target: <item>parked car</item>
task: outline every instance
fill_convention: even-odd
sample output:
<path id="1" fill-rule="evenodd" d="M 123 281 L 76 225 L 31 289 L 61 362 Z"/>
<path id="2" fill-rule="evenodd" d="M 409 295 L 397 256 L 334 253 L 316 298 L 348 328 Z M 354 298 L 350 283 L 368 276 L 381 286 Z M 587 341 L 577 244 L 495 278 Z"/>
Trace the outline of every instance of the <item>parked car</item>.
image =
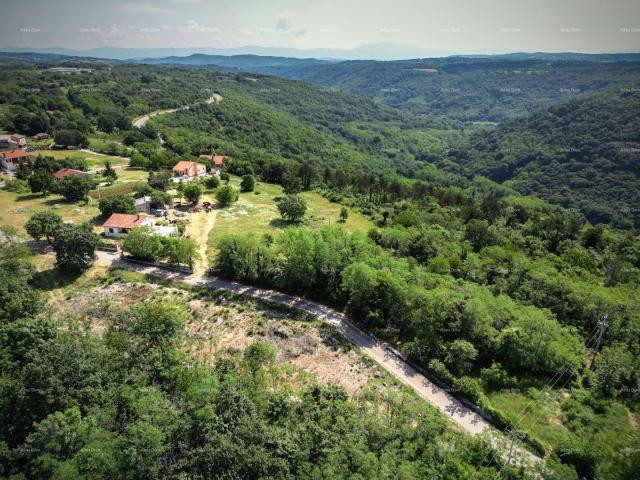
<path id="1" fill-rule="evenodd" d="M 166 214 L 166 210 L 164 209 L 157 209 L 155 210 L 154 211 L 154 215 L 157 217 L 161 217 L 165 215 Z"/>

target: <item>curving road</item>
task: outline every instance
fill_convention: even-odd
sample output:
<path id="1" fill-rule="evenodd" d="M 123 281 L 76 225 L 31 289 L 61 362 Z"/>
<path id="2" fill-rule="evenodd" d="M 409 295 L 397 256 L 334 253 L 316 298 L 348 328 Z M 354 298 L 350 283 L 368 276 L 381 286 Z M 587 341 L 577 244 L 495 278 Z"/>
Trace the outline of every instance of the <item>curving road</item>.
<path id="1" fill-rule="evenodd" d="M 142 128 L 152 117 L 164 114 L 172 113 L 181 110 L 186 110 L 191 107 L 188 105 L 179 108 L 160 110 L 154 111 L 144 115 L 136 118 L 132 121 L 132 125 L 137 128 Z M 212 94 L 204 103 L 210 104 L 219 102 L 223 100 L 222 96 L 216 93 L 212 93 Z"/>
<path id="2" fill-rule="evenodd" d="M 293 307 L 317 316 L 335 327 L 345 336 L 398 380 L 411 388 L 422 398 L 429 402 L 466 432 L 473 435 L 486 434 L 494 446 L 504 450 L 506 438 L 488 422 L 412 367 L 382 343 L 352 323 L 344 314 L 324 305 L 298 297 L 271 290 L 248 286 L 237 282 L 201 275 L 193 275 L 165 270 L 155 267 L 136 264 L 124 261 L 117 254 L 99 251 L 97 264 L 105 266 L 117 266 L 167 280 L 178 281 L 198 286 L 229 291 Z M 539 463 L 541 459 L 524 448 L 516 447 L 513 460 L 515 464 L 525 463 L 531 466 Z"/>

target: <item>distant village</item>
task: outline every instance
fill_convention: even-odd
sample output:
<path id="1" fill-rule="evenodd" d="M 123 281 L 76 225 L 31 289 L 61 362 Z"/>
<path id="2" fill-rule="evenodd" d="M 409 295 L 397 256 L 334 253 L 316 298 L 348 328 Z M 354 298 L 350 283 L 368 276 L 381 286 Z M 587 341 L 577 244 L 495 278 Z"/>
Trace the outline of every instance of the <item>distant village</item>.
<path id="1" fill-rule="evenodd" d="M 149 227 L 152 233 L 165 237 L 179 234 L 176 225 L 165 225 L 166 222 L 157 222 L 156 217 L 166 217 L 170 205 L 159 205 L 154 203 L 151 197 L 143 196 L 135 199 L 136 214 L 114 213 L 102 224 L 104 237 L 117 239 L 123 237 L 132 229 L 139 227 Z M 29 148 L 29 139 L 24 135 L 16 133 L 0 134 L 0 169 L 5 175 L 14 176 L 22 166 L 39 155 L 38 150 Z M 206 163 L 190 160 L 180 160 L 172 168 L 172 174 L 171 181 L 176 183 L 185 182 L 212 175 L 219 175 L 222 167 L 228 160 L 227 156 L 212 154 L 201 154 L 200 158 Z M 50 174 L 57 182 L 69 177 L 92 177 L 93 173 L 72 168 L 64 167 Z M 47 133 L 39 133 L 30 138 L 34 141 L 41 142 L 53 138 Z M 178 217 L 183 212 L 175 212 Z M 206 204 L 205 209 L 210 207 Z"/>

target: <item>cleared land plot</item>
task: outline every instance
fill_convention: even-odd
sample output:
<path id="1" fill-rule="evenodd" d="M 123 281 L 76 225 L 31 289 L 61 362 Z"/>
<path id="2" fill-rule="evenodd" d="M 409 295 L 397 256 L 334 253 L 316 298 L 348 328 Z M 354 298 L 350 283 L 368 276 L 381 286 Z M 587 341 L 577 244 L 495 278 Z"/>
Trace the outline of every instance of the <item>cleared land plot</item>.
<path id="1" fill-rule="evenodd" d="M 56 159 L 73 158 L 81 158 L 86 160 L 89 167 L 89 169 L 101 168 L 106 160 L 110 160 L 112 165 L 112 166 L 121 165 L 128 165 L 128 159 L 99 154 L 76 150 L 40 150 L 31 152 L 29 153 L 36 158 L 38 155 L 55 157 Z"/>
<path id="2" fill-rule="evenodd" d="M 212 259 L 216 251 L 216 242 L 225 235 L 253 233 L 259 235 L 266 233 L 274 233 L 288 226 L 281 218 L 274 199 L 284 195 L 280 185 L 256 182 L 255 192 L 240 193 L 238 201 L 229 207 L 218 210 L 215 226 L 209 236 L 209 259 Z M 344 223 L 339 224 L 341 205 L 331 202 L 316 192 L 304 192 L 300 194 L 307 203 L 307 211 L 304 222 L 307 227 L 318 228 L 329 225 L 342 225 L 349 231 L 357 230 L 367 232 L 374 224 L 354 210 L 350 210 L 348 220 Z M 239 189 L 240 179 L 232 176 L 231 185 Z"/>
<path id="3" fill-rule="evenodd" d="M 0 189 L 0 225 L 11 225 L 16 227 L 22 236 L 27 236 L 24 226 L 33 213 L 44 210 L 53 210 L 65 220 L 70 220 L 76 223 L 80 223 L 91 220 L 99 214 L 97 206 L 97 201 L 92 200 L 87 205 L 83 202 L 71 203 L 67 202 L 62 196 L 53 194 L 45 197 L 40 194 L 17 194 Z"/>

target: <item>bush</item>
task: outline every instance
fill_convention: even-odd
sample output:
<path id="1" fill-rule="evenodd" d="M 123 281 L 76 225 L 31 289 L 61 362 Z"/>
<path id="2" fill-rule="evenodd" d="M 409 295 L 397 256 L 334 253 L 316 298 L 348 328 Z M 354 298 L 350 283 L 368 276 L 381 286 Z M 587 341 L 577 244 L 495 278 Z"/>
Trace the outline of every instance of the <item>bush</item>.
<path id="1" fill-rule="evenodd" d="M 206 177 L 204 182 L 206 187 L 210 188 L 211 189 L 215 189 L 219 187 L 220 183 L 220 178 L 216 175 L 212 175 L 207 177 Z"/>
<path id="2" fill-rule="evenodd" d="M 432 374 L 437 378 L 443 381 L 448 383 L 452 383 L 454 378 L 447 368 L 444 363 L 437 359 L 433 359 L 429 361 L 427 368 L 428 372 Z"/>
<path id="3" fill-rule="evenodd" d="M 254 190 L 255 186 L 255 181 L 253 175 L 245 175 L 242 177 L 241 184 L 241 191 L 244 192 L 250 192 Z"/>
<path id="4" fill-rule="evenodd" d="M 76 175 L 66 177 L 57 183 L 56 191 L 64 196 L 67 201 L 76 201 L 86 199 L 88 192 L 95 188 L 95 183 L 92 177 L 84 176 L 74 176 Z"/>
<path id="5" fill-rule="evenodd" d="M 516 380 L 512 377 L 510 377 L 506 370 L 502 367 L 500 363 L 495 362 L 488 368 L 481 369 L 481 378 L 489 387 L 495 389 L 514 386 L 516 384 Z"/>
<path id="6" fill-rule="evenodd" d="M 55 140 L 56 144 L 64 146 L 76 146 L 86 148 L 89 144 L 87 137 L 81 132 L 77 130 L 59 130 L 55 136 Z"/>
<path id="7" fill-rule="evenodd" d="M 217 201 L 221 207 L 226 207 L 230 205 L 238 199 L 238 191 L 229 185 L 224 186 L 219 188 L 216 192 L 216 197 Z"/>
<path id="8" fill-rule="evenodd" d="M 135 205 L 135 200 L 130 195 L 119 194 L 121 195 L 103 196 L 99 201 L 99 208 L 103 217 L 107 217 L 114 213 L 127 213 L 132 214 L 137 212 Z"/>
<path id="9" fill-rule="evenodd" d="M 11 192 L 19 194 L 28 193 L 31 191 L 27 183 L 27 181 L 18 179 L 6 179 L 4 189 Z"/>
<path id="10" fill-rule="evenodd" d="M 288 195 L 282 198 L 277 201 L 277 206 L 283 219 L 285 219 L 291 222 L 298 222 L 303 218 L 307 208 L 306 203 L 303 198 L 297 195 Z"/>

